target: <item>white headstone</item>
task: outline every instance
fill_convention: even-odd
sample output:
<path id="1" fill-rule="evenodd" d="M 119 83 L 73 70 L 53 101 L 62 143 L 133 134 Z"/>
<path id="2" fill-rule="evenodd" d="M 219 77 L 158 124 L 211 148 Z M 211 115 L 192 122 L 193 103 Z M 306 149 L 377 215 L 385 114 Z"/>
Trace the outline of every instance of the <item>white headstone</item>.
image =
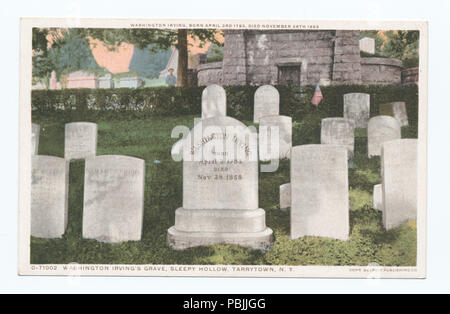
<path id="1" fill-rule="evenodd" d="M 227 112 L 226 94 L 225 90 L 221 86 L 214 84 L 208 86 L 203 90 L 202 95 L 202 119 L 206 119 L 206 118 L 226 116 Z"/>
<path id="2" fill-rule="evenodd" d="M 69 160 L 72 159 L 82 159 L 96 156 L 97 148 L 97 124 L 88 122 L 75 122 L 73 123 L 67 123 L 65 126 L 65 159 Z"/>
<path id="3" fill-rule="evenodd" d="M 379 113 L 380 111 L 380 115 L 387 115 L 392 116 L 396 119 L 397 119 L 401 126 L 407 126 L 409 125 L 407 112 L 406 107 L 406 103 L 404 102 L 392 102 L 390 103 L 382 104 L 381 103 Z"/>
<path id="4" fill-rule="evenodd" d="M 370 95 L 363 93 L 350 93 L 348 94 L 344 94 L 344 118 L 351 120 L 353 120 L 355 124 L 355 128 L 366 128 L 370 117 Z"/>
<path id="5" fill-rule="evenodd" d="M 259 146 L 260 160 L 265 161 L 275 159 L 290 158 L 290 152 L 292 145 L 292 118 L 287 116 L 265 116 L 260 118 L 259 129 Z"/>
<path id="6" fill-rule="evenodd" d="M 285 183 L 287 184 L 280 185 L 279 190 L 280 188 L 280 208 L 282 211 L 286 211 L 287 209 L 291 207 L 291 184 L 289 183 Z"/>
<path id="7" fill-rule="evenodd" d="M 305 145 L 293 147 L 291 157 L 291 239 L 309 236 L 325 237 L 343 240 L 349 240 L 349 194 L 348 171 L 348 153 L 344 147 L 335 145 Z"/>
<path id="8" fill-rule="evenodd" d="M 51 156 L 44 156 L 36 155 L 32 157 L 32 172 L 31 195 L 31 235 L 35 237 L 46 238 L 59 238 L 63 236 L 67 228 L 68 216 L 68 168 L 66 160 L 62 158 Z"/>
<path id="9" fill-rule="evenodd" d="M 32 126 L 32 148 L 31 146 L 32 155 L 38 155 L 39 140 L 40 132 L 40 125 L 36 124 L 33 123 Z"/>
<path id="10" fill-rule="evenodd" d="M 383 207 L 383 201 L 382 196 L 383 198 L 382 189 L 382 184 L 379 184 L 374 186 L 373 195 L 373 208 L 378 210 L 382 211 Z"/>
<path id="11" fill-rule="evenodd" d="M 102 242 L 118 243 L 129 241 L 141 241 L 143 219 L 145 166 L 145 160 L 132 157 L 115 155 L 104 155 L 86 159 L 85 170 L 84 195 L 83 224 L 83 237 L 89 239 L 95 239 Z"/>
<path id="12" fill-rule="evenodd" d="M 368 37 L 364 37 L 359 40 L 360 45 L 360 51 L 362 51 L 371 54 L 375 54 L 375 39 Z"/>
<path id="13" fill-rule="evenodd" d="M 340 145 L 346 147 L 351 158 L 354 154 L 354 145 L 355 139 L 354 128 L 354 121 L 343 118 L 327 118 L 322 120 L 321 125 L 321 144 L 327 144 Z"/>
<path id="14" fill-rule="evenodd" d="M 256 91 L 254 95 L 254 123 L 259 123 L 261 117 L 268 116 L 272 116 L 279 115 L 279 110 L 280 96 L 278 90 L 274 87 L 270 85 L 264 85 L 259 87 Z"/>
<path id="15" fill-rule="evenodd" d="M 383 209 L 383 224 L 387 230 L 394 228 L 409 220 L 415 220 L 417 216 L 417 148 L 418 144 L 416 139 L 402 139 L 386 142 L 382 146 L 382 153 L 381 157 L 382 173 L 383 197 L 384 204 Z"/>
<path id="16" fill-rule="evenodd" d="M 368 154 L 369 158 L 375 156 L 381 156 L 381 145 L 385 142 L 402 138 L 401 137 L 401 129 L 400 125 L 396 119 L 390 116 L 378 116 L 370 119 L 368 125 L 367 133 L 368 143 Z"/>
<path id="17" fill-rule="evenodd" d="M 258 173 L 257 134 L 252 132 L 242 123 L 235 119 L 228 117 L 216 117 L 203 120 L 194 127 L 188 137 L 183 140 L 183 207 L 176 210 L 175 225 L 168 230 L 168 241 L 171 247 L 178 249 L 221 243 L 235 244 L 258 249 L 265 249 L 269 247 L 272 241 L 272 230 L 265 226 L 265 211 L 258 206 Z"/>

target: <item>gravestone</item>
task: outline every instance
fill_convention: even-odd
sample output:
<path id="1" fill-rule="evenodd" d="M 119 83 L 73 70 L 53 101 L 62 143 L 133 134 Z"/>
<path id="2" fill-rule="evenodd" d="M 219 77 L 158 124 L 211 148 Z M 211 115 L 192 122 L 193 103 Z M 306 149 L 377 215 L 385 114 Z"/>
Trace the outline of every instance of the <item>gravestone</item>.
<path id="1" fill-rule="evenodd" d="M 381 145 L 385 142 L 402 138 L 401 137 L 401 129 L 400 125 L 396 119 L 390 116 L 378 116 L 370 119 L 368 125 L 367 133 L 368 149 L 368 154 L 369 158 L 375 156 L 381 156 Z"/>
<path id="2" fill-rule="evenodd" d="M 259 152 L 260 160 L 265 161 L 276 159 L 290 158 L 290 152 L 292 145 L 292 118 L 287 116 L 265 116 L 260 118 L 259 129 Z"/>
<path id="3" fill-rule="evenodd" d="M 270 85 L 264 85 L 259 87 L 256 91 L 254 95 L 254 123 L 259 123 L 261 117 L 268 116 L 274 116 L 279 115 L 279 110 L 280 96 L 278 90 L 274 87 Z"/>
<path id="4" fill-rule="evenodd" d="M 104 155 L 86 159 L 85 170 L 84 193 L 83 226 L 83 238 L 92 239 L 102 242 L 117 243 L 129 241 L 141 241 L 143 218 L 145 167 L 145 161 L 134 157 L 114 155 Z"/>
<path id="5" fill-rule="evenodd" d="M 383 209 L 383 224 L 387 230 L 394 228 L 409 220 L 415 220 L 417 216 L 417 145 L 417 139 L 400 139 L 383 143 L 381 158 L 382 171 Z"/>
<path id="6" fill-rule="evenodd" d="M 311 236 L 332 238 L 342 240 L 348 240 L 349 236 L 349 193 L 347 151 L 344 147 L 336 145 L 304 145 L 293 147 L 291 157 L 291 239 Z"/>
<path id="7" fill-rule="evenodd" d="M 280 185 L 280 209 L 283 211 L 287 211 L 291 206 L 291 184 L 289 183 L 285 183 L 287 184 Z"/>
<path id="8" fill-rule="evenodd" d="M 382 191 L 382 184 L 379 184 L 374 186 L 373 195 L 373 208 L 378 210 L 382 211 L 383 207 L 383 201 L 382 196 L 383 198 Z"/>
<path id="9" fill-rule="evenodd" d="M 183 207 L 176 210 L 175 217 L 175 225 L 168 230 L 168 244 L 175 249 L 182 249 L 219 243 L 234 244 L 263 250 L 271 246 L 273 231 L 265 226 L 265 211 L 258 206 L 258 169 L 257 134 L 250 131 L 244 124 L 237 120 L 229 117 L 215 117 L 206 119 L 195 125 L 183 142 Z"/>
<path id="10" fill-rule="evenodd" d="M 404 102 L 390 102 L 392 103 L 381 104 L 379 108 L 379 114 L 381 115 L 385 115 L 392 116 L 396 119 L 397 119 L 401 126 L 407 126 L 409 125 L 407 112 L 406 107 L 406 103 Z"/>
<path id="11" fill-rule="evenodd" d="M 349 154 L 349 158 L 353 158 L 354 152 L 354 145 L 355 139 L 354 128 L 354 121 L 343 118 L 327 118 L 322 120 L 321 125 L 321 144 L 328 144 L 339 145 L 343 146 L 347 148 Z"/>
<path id="12" fill-rule="evenodd" d="M 93 123 L 85 122 L 75 122 L 73 123 L 67 123 L 65 126 L 65 159 L 69 160 L 72 159 L 82 159 L 96 156 L 97 148 L 97 124 Z"/>
<path id="13" fill-rule="evenodd" d="M 344 117 L 355 122 L 355 128 L 366 128 L 370 117 L 370 95 L 363 93 L 351 93 L 347 94 L 344 94 Z"/>
<path id="14" fill-rule="evenodd" d="M 32 145 L 31 149 L 32 155 L 38 155 L 39 140 L 40 132 L 40 125 L 32 123 Z"/>
<path id="15" fill-rule="evenodd" d="M 226 116 L 227 112 L 226 93 L 224 89 L 221 86 L 214 84 L 208 86 L 203 90 L 202 95 L 202 119 L 206 119 L 208 118 L 215 117 Z"/>
<path id="16" fill-rule="evenodd" d="M 51 156 L 44 156 L 36 155 L 32 157 L 31 206 L 31 235 L 35 237 L 44 238 L 61 238 L 66 231 L 68 219 L 68 168 L 66 160 L 62 158 Z"/>

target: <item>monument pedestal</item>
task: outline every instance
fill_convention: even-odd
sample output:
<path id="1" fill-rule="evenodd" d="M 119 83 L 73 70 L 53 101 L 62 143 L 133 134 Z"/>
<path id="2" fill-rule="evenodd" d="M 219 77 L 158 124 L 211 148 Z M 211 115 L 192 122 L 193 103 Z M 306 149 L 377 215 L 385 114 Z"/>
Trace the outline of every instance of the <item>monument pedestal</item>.
<path id="1" fill-rule="evenodd" d="M 205 246 L 215 244 L 233 244 L 260 250 L 268 250 L 272 244 L 273 238 L 273 231 L 265 225 L 265 213 L 263 209 L 248 210 L 206 209 L 188 209 L 180 208 L 176 210 L 175 225 L 168 230 L 168 243 L 174 249 L 183 249 L 200 246 Z"/>

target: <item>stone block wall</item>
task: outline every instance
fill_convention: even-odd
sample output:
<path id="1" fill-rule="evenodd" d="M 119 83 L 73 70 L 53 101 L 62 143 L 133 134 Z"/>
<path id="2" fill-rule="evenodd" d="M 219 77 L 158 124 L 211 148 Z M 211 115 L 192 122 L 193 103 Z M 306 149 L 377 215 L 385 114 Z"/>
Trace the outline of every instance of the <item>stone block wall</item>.
<path id="1" fill-rule="evenodd" d="M 358 31 L 339 30 L 335 31 L 334 50 L 334 57 L 332 81 L 333 84 L 361 84 L 362 80 L 361 75 L 361 62 L 359 42 L 360 32 Z"/>
<path id="2" fill-rule="evenodd" d="M 197 80 L 198 86 L 206 86 L 210 84 L 215 84 L 222 85 L 223 79 L 223 77 L 222 62 L 214 62 L 212 63 L 208 63 L 199 65 L 197 68 Z"/>
<path id="3" fill-rule="evenodd" d="M 401 75 L 403 67 L 402 61 L 397 59 L 391 58 L 382 58 L 371 57 L 367 58 L 361 58 L 361 67 L 362 83 L 371 85 L 372 84 L 378 84 L 382 85 L 391 84 L 401 84 Z"/>
<path id="4" fill-rule="evenodd" d="M 402 73 L 402 84 L 405 85 L 409 85 L 418 84 L 419 78 L 419 68 L 417 67 L 413 68 L 411 68 L 403 70 Z"/>

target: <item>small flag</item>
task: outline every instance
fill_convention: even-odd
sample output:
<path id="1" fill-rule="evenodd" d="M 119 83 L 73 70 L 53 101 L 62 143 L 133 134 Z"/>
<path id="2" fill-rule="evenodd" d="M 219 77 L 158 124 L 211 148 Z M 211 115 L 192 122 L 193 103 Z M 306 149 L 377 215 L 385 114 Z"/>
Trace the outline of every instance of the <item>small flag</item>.
<path id="1" fill-rule="evenodd" d="M 318 83 L 317 83 L 316 87 L 312 100 L 312 104 L 316 106 L 318 106 L 321 101 L 323 98 L 323 96 Z"/>

